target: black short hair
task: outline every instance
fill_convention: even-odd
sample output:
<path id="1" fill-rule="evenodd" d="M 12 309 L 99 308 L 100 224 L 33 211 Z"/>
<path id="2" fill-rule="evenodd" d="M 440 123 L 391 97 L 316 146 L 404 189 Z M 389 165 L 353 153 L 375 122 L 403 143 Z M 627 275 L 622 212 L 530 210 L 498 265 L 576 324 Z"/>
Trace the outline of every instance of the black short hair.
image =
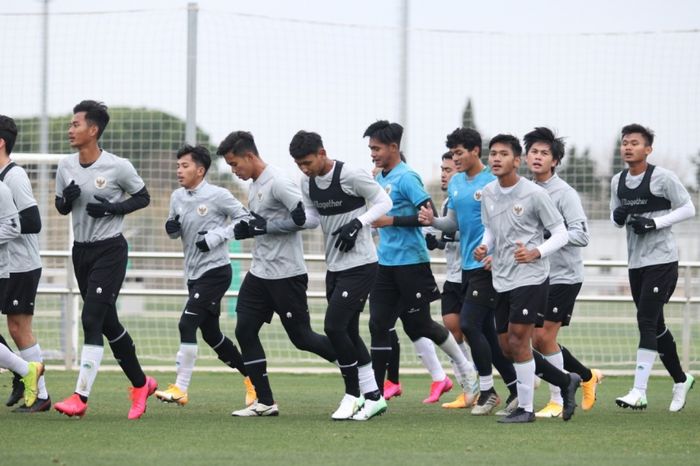
<path id="1" fill-rule="evenodd" d="M 461 145 L 466 149 L 470 151 L 477 147 L 481 150 L 482 144 L 482 139 L 480 133 L 474 129 L 460 127 L 462 128 L 457 128 L 451 133 L 447 135 L 447 138 L 445 143 L 447 148 L 453 149 L 460 145 Z"/>
<path id="2" fill-rule="evenodd" d="M 178 160 L 185 155 L 190 154 L 191 158 L 197 165 L 205 168 L 205 174 L 211 166 L 211 156 L 209 151 L 206 147 L 202 145 L 192 146 L 188 144 L 184 144 L 177 152 L 176 156 Z"/>
<path id="3" fill-rule="evenodd" d="M 635 133 L 640 133 L 644 138 L 647 146 L 652 146 L 654 138 L 654 133 L 651 129 L 635 123 L 624 126 L 621 131 L 621 135 L 624 136 Z"/>
<path id="4" fill-rule="evenodd" d="M 400 147 L 403 131 L 403 127 L 397 123 L 391 123 L 386 120 L 379 120 L 369 126 L 364 133 L 363 137 L 368 137 L 376 139 L 385 144 L 390 144 L 395 143 Z"/>
<path id="5" fill-rule="evenodd" d="M 565 154 L 565 143 L 563 142 L 563 138 L 557 138 L 553 131 L 545 127 L 536 127 L 534 130 L 526 134 L 523 139 L 526 154 L 528 153 L 533 144 L 539 142 L 548 144 L 550 146 L 550 150 L 552 154 L 552 158 L 557 161 L 559 165 Z"/>
<path id="6" fill-rule="evenodd" d="M 451 160 L 453 159 L 453 155 L 449 150 L 442 155 L 441 160 Z"/>
<path id="7" fill-rule="evenodd" d="M 4 115 L 0 115 L 0 138 L 5 140 L 6 151 L 8 155 L 11 154 L 13 148 L 15 144 L 16 139 L 18 132 L 15 122 L 12 118 Z"/>
<path id="8" fill-rule="evenodd" d="M 254 155 L 259 156 L 257 148 L 252 133 L 245 131 L 236 131 L 231 133 L 222 141 L 217 150 L 217 154 L 222 156 L 230 152 L 231 152 L 235 155 L 241 155 L 245 152 L 250 150 Z"/>
<path id="9" fill-rule="evenodd" d="M 522 148 L 519 141 L 517 137 L 509 134 L 498 134 L 491 139 L 489 143 L 489 149 L 491 149 L 494 144 L 499 143 L 510 145 L 515 157 L 520 157 L 522 154 Z"/>
<path id="10" fill-rule="evenodd" d="M 83 100 L 73 108 L 73 114 L 81 112 L 85 112 L 85 118 L 89 123 L 97 126 L 98 130 L 97 139 L 99 139 L 110 121 L 110 117 L 107 111 L 108 107 L 102 102 L 91 100 Z"/>
<path id="11" fill-rule="evenodd" d="M 289 151 L 291 156 L 295 159 L 299 159 L 311 154 L 317 153 L 320 149 L 324 148 L 321 136 L 317 133 L 300 130 L 293 137 L 289 145 Z"/>

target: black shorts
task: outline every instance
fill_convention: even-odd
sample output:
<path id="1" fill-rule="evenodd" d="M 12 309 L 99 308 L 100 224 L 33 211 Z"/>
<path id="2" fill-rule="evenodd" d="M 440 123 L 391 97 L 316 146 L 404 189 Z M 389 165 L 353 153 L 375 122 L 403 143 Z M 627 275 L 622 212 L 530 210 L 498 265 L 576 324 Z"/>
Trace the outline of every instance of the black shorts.
<path id="1" fill-rule="evenodd" d="M 6 282 L 6 285 L 4 297 L 0 303 L 0 309 L 3 314 L 13 314 L 34 315 L 35 302 L 38 286 L 43 269 L 39 268 L 31 271 L 18 273 L 11 273 L 9 278 L 1 280 Z"/>
<path id="2" fill-rule="evenodd" d="M 236 314 L 250 314 L 262 317 L 265 322 L 270 323 L 275 312 L 284 320 L 293 319 L 299 323 L 310 322 L 306 293 L 308 285 L 308 275 L 304 274 L 281 279 L 264 279 L 254 276 L 248 271 L 241 285 L 237 302 Z"/>
<path id="3" fill-rule="evenodd" d="M 491 272 L 479 267 L 478 269 L 466 270 L 462 270 L 462 290 L 465 300 L 476 304 L 488 306 L 492 309 L 496 308 L 497 298 L 497 293 L 493 287 L 493 281 Z"/>
<path id="4" fill-rule="evenodd" d="M 125 277 L 128 259 L 128 244 L 121 234 L 116 237 L 89 243 L 74 243 L 72 253 L 73 267 L 83 301 L 90 299 L 94 301 L 114 305 L 117 299 Z"/>
<path id="5" fill-rule="evenodd" d="M 186 306 L 188 308 L 202 309 L 217 316 L 220 314 L 220 304 L 224 295 L 228 290 L 230 286 L 232 278 L 232 270 L 229 264 L 209 270 L 196 280 L 188 280 L 187 284 L 188 288 L 189 296 Z"/>
<path id="6" fill-rule="evenodd" d="M 327 312 L 337 309 L 352 313 L 358 313 L 363 311 L 367 299 L 370 291 L 375 281 L 378 266 L 376 262 L 337 272 L 327 271 L 325 282 L 326 284 L 326 295 L 328 303 L 328 308 Z"/>
<path id="7" fill-rule="evenodd" d="M 459 314 L 462 307 L 463 299 L 462 284 L 454 282 L 446 281 L 443 286 L 443 290 L 441 296 L 441 312 L 442 316 L 450 314 Z"/>
<path id="8" fill-rule="evenodd" d="M 633 299 L 637 306 L 639 302 L 646 301 L 650 301 L 667 303 L 675 290 L 678 278 L 678 262 L 672 262 L 672 263 L 653 265 L 636 269 L 631 269 L 628 271 L 631 290 Z"/>
<path id="9" fill-rule="evenodd" d="M 536 327 L 542 327 L 545 321 L 559 323 L 563 326 L 569 326 L 577 297 L 583 283 L 577 283 L 575 284 L 558 284 L 550 285 L 547 307 L 543 316 L 538 313 L 538 319 L 536 323 Z"/>
<path id="10" fill-rule="evenodd" d="M 496 329 L 499 334 L 507 333 L 509 323 L 524 324 L 536 324 L 538 312 L 543 315 L 548 301 L 549 281 L 548 279 L 541 284 L 521 287 L 502 293 L 498 293 L 497 304 L 495 310 Z"/>

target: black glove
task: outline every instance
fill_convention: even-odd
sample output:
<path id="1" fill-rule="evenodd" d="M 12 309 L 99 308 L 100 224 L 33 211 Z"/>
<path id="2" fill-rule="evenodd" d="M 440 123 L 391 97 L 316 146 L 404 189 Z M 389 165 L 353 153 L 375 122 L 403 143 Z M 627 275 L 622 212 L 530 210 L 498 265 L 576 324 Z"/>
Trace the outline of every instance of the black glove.
<path id="1" fill-rule="evenodd" d="M 455 233 L 445 233 L 443 231 L 441 238 L 442 243 L 453 242 L 455 241 Z"/>
<path id="2" fill-rule="evenodd" d="M 613 212 L 613 219 L 616 224 L 622 226 L 624 225 L 627 218 L 628 212 L 628 208 L 623 206 L 618 206 Z"/>
<path id="3" fill-rule="evenodd" d="M 302 202 L 300 201 L 296 207 L 296 208 L 290 211 L 291 217 L 294 223 L 298 226 L 303 226 L 306 221 L 306 216 L 304 207 Z"/>
<path id="4" fill-rule="evenodd" d="M 425 240 L 427 248 L 432 251 L 439 247 L 439 243 L 438 240 L 435 235 L 429 233 L 425 235 Z"/>
<path id="5" fill-rule="evenodd" d="M 100 218 L 114 213 L 114 204 L 111 203 L 104 198 L 100 196 L 95 195 L 94 198 L 100 203 L 88 203 L 86 207 L 87 214 L 95 218 Z"/>
<path id="6" fill-rule="evenodd" d="M 347 252 L 353 249 L 359 232 L 363 226 L 359 219 L 356 218 L 336 230 L 331 234 L 337 237 L 334 247 L 338 249 L 342 252 Z"/>
<path id="7" fill-rule="evenodd" d="M 234 237 L 236 240 L 240 240 L 244 239 L 251 238 L 249 224 L 246 220 L 237 223 L 234 227 Z"/>
<path id="8" fill-rule="evenodd" d="M 202 252 L 209 252 L 210 250 L 205 238 L 202 238 L 202 239 L 196 242 L 195 244 L 198 249 Z M 205 235 L 209 232 L 207 231 L 201 231 L 197 233 L 200 235 Z"/>
<path id="9" fill-rule="evenodd" d="M 548 240 L 551 236 L 551 232 L 547 229 L 545 228 L 543 231 L 543 236 L 544 240 Z"/>
<path id="10" fill-rule="evenodd" d="M 74 201 L 80 196 L 81 192 L 81 188 L 77 185 L 73 179 L 70 184 L 63 189 L 62 196 L 65 205 L 71 205 L 73 201 Z"/>
<path id="11" fill-rule="evenodd" d="M 641 216 L 642 215 L 632 215 L 630 220 L 627 224 L 631 226 L 637 235 L 642 235 L 654 230 L 656 230 L 656 224 L 654 219 Z"/>
<path id="12" fill-rule="evenodd" d="M 234 237 L 236 240 L 240 240 L 249 238 L 267 233 L 267 221 L 261 216 L 251 211 L 250 213 L 254 218 L 249 221 L 242 221 L 234 226 Z"/>
<path id="13" fill-rule="evenodd" d="M 180 214 L 176 215 L 174 219 L 168 219 L 165 224 L 165 229 L 167 234 L 171 235 L 176 233 L 180 231 L 181 229 L 181 224 L 179 221 Z"/>

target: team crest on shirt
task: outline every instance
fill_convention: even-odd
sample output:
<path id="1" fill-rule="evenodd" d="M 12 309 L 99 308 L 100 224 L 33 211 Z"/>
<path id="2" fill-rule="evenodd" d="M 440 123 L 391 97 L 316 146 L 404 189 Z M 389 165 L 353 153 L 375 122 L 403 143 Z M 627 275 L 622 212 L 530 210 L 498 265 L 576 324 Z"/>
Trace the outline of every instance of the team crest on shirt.
<path id="1" fill-rule="evenodd" d="M 95 178 L 94 182 L 94 186 L 98 189 L 103 189 L 107 186 L 107 182 L 106 178 L 102 176 L 99 176 Z"/>
<path id="2" fill-rule="evenodd" d="M 475 201 L 480 202 L 481 202 L 482 196 L 482 190 L 477 190 L 476 192 L 475 190 L 473 197 Z"/>
<path id="3" fill-rule="evenodd" d="M 515 215 L 519 217 L 520 216 L 522 215 L 524 211 L 524 207 L 520 204 L 514 204 L 512 210 Z"/>
<path id="4" fill-rule="evenodd" d="M 208 212 L 208 208 L 207 205 L 203 204 L 202 204 L 197 207 L 197 212 L 199 216 L 206 216 Z"/>
<path id="5" fill-rule="evenodd" d="M 385 192 L 390 195 L 392 190 L 392 186 L 391 184 L 387 184 L 384 189 L 385 189 Z"/>
<path id="6" fill-rule="evenodd" d="M 257 195 L 258 201 L 262 201 L 262 192 L 258 192 Z"/>

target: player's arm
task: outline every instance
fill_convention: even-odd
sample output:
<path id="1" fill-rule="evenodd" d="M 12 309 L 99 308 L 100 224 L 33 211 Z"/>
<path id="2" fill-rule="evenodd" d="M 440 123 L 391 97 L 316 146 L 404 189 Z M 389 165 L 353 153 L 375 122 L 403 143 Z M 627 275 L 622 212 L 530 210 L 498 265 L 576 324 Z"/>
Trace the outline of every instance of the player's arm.
<path id="1" fill-rule="evenodd" d="M 567 231 L 568 237 L 568 245 L 579 247 L 586 247 L 589 243 L 590 237 L 587 226 L 587 220 L 578 194 L 574 191 L 570 190 L 564 199 L 564 207 L 561 213 L 564 219 L 564 225 Z"/>
<path id="2" fill-rule="evenodd" d="M 40 213 L 33 195 L 29 179 L 23 169 L 18 168 L 13 172 L 13 176 L 6 178 L 5 181 L 12 193 L 14 203 L 19 211 L 21 234 L 36 234 L 40 232 L 42 227 Z"/>
<path id="3" fill-rule="evenodd" d="M 673 209 L 667 214 L 656 217 L 652 219 L 640 219 L 641 222 L 653 222 L 653 229 L 668 228 L 675 224 L 694 217 L 696 213 L 695 207 L 687 191 L 675 174 L 671 172 L 667 172 L 667 176 L 665 180 L 662 196 L 670 200 Z"/>
<path id="4" fill-rule="evenodd" d="M 480 245 L 476 247 L 473 253 L 475 260 L 482 262 L 486 259 L 489 254 L 489 252 L 493 250 L 495 243 L 495 239 L 489 227 L 485 225 L 482 239 Z"/>
<path id="5" fill-rule="evenodd" d="M 18 214 L 15 209 L 14 214 L 9 215 L 1 219 L 0 220 L 0 244 L 3 244 L 13 240 L 18 237 L 21 233 Z M 7 202 L 12 203 L 12 199 L 11 198 L 7 199 L 3 199 L 3 202 Z"/>
<path id="6" fill-rule="evenodd" d="M 224 214 L 231 222 L 225 225 L 222 225 L 199 234 L 205 235 L 199 239 L 204 241 L 210 247 L 214 247 L 223 242 L 231 239 L 235 237 L 235 228 L 237 224 L 245 221 L 250 218 L 250 212 L 244 207 L 242 203 L 226 190 L 222 189 L 220 198 L 215 202 L 221 207 Z"/>
<path id="7" fill-rule="evenodd" d="M 610 219 L 617 228 L 623 228 L 625 225 L 629 211 L 627 207 L 623 206 L 617 194 L 618 186 L 620 180 L 620 176 L 616 175 L 611 180 L 610 212 L 611 210 Z"/>
<path id="8" fill-rule="evenodd" d="M 377 220 L 388 213 L 394 205 L 390 197 L 370 175 L 362 170 L 358 170 L 354 180 L 352 192 L 348 192 L 348 194 L 362 197 L 368 202 L 369 206 L 368 210 L 357 218 L 364 227 L 372 224 Z"/>
<path id="9" fill-rule="evenodd" d="M 21 234 L 36 234 L 40 232 L 42 227 L 40 213 L 38 208 L 36 205 L 27 208 L 19 212 L 20 225 L 21 229 Z"/>
<path id="10" fill-rule="evenodd" d="M 71 211 L 73 202 L 80 197 L 81 191 L 80 187 L 72 179 L 69 184 L 64 180 L 62 167 L 61 167 L 60 163 L 56 175 L 56 187 L 55 206 L 58 212 L 63 215 L 68 215 Z"/>

